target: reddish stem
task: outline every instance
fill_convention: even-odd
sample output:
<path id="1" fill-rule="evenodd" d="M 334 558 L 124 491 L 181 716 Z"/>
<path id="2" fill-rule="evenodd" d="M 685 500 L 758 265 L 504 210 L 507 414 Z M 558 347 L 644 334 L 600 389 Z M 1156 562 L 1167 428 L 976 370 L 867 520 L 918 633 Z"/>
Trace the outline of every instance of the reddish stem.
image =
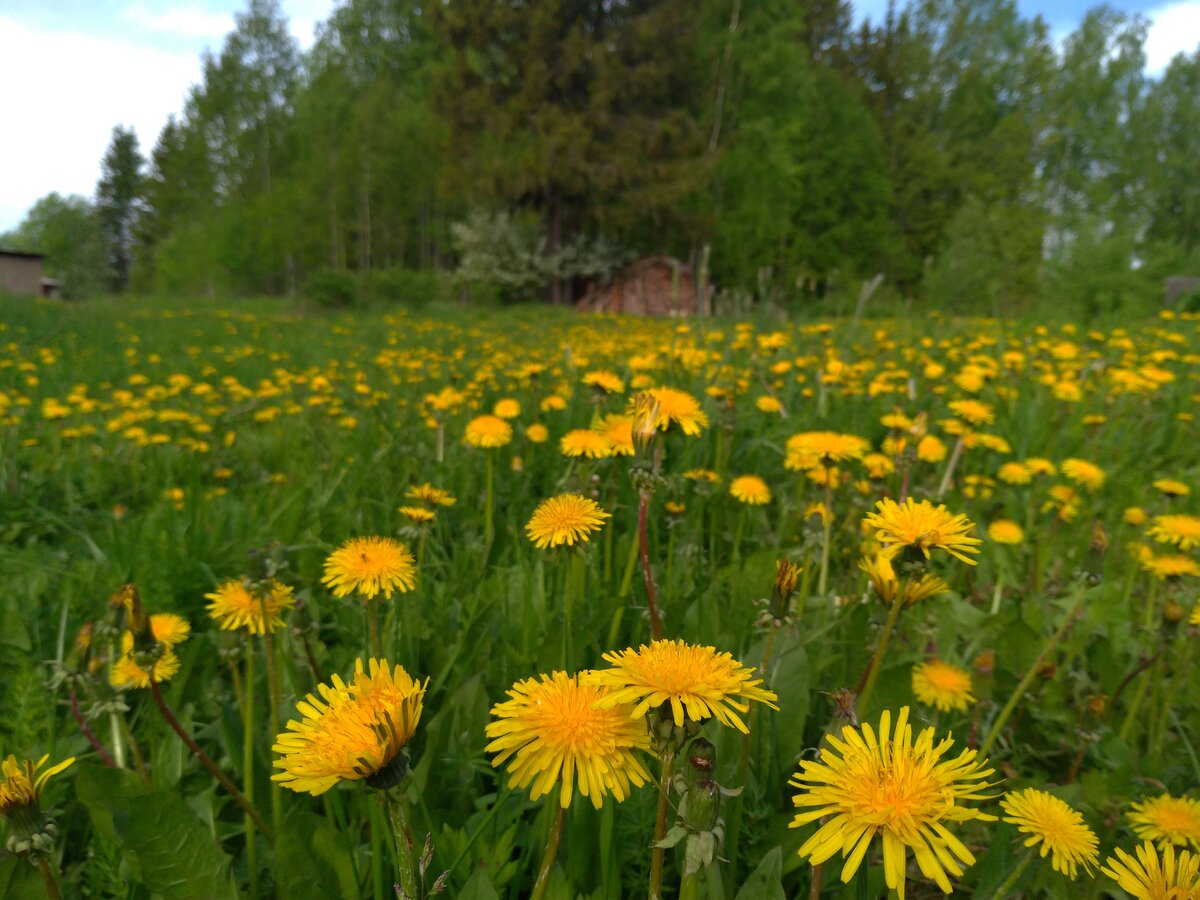
<path id="1" fill-rule="evenodd" d="M 101 743 L 88 724 L 81 711 L 75 691 L 71 689 L 69 693 L 70 704 L 73 715 L 81 732 L 91 746 L 107 767 L 112 768 L 118 768 L 117 763 Z"/>

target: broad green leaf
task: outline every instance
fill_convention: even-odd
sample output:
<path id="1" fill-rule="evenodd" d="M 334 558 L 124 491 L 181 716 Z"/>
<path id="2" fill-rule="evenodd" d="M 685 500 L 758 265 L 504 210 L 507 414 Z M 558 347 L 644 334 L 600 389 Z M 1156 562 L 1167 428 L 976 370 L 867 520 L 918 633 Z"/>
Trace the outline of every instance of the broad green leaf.
<path id="1" fill-rule="evenodd" d="M 735 900 L 787 900 L 782 885 L 782 850 L 777 845 L 767 853 L 736 895 Z"/>

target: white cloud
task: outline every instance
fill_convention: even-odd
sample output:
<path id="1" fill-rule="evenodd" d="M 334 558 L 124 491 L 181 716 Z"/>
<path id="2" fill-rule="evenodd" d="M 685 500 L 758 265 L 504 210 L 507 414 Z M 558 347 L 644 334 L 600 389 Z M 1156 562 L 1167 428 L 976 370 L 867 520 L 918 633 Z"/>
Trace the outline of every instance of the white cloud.
<path id="1" fill-rule="evenodd" d="M 161 12 L 152 12 L 144 6 L 139 5 L 126 8 L 123 13 L 123 17 L 133 24 L 152 31 L 167 33 L 189 38 L 221 38 L 233 29 L 234 25 L 233 17 L 226 13 L 211 13 L 196 9 L 177 8 Z"/>
<path id="2" fill-rule="evenodd" d="M 92 196 L 99 175 L 100 162 L 116 124 L 135 128 L 143 154 L 149 154 L 169 113 L 181 110 L 188 88 L 200 79 L 200 58 L 193 52 L 173 53 L 79 33 L 30 27 L 0 15 L 0 83 L 6 87 L 0 95 L 0 120 L 5 123 L 5 136 L 0 142 L 0 232 L 13 227 L 36 200 L 52 191 Z"/>
<path id="3" fill-rule="evenodd" d="M 1200 46 L 1200 0 L 1183 0 L 1150 10 L 1146 14 L 1152 21 L 1144 47 L 1147 58 L 1147 73 L 1156 77 L 1162 73 L 1175 55 L 1181 52 L 1192 53 Z"/>

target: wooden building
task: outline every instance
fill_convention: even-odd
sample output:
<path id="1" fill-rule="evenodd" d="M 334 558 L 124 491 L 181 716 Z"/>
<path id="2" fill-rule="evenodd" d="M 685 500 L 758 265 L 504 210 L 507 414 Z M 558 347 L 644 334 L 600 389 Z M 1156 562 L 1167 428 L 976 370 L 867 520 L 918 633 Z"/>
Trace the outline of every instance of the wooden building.
<path id="1" fill-rule="evenodd" d="M 697 313 L 697 289 L 696 278 L 692 268 L 671 257 L 657 256 L 645 258 L 633 263 L 606 285 L 592 289 L 574 305 L 579 311 L 636 315 L 663 316 L 693 315 Z M 711 300 L 712 288 L 710 284 L 706 290 Z M 706 302 L 704 309 L 710 308 Z"/>
<path id="2" fill-rule="evenodd" d="M 44 289 L 43 282 L 49 280 L 44 277 L 44 257 L 39 254 L 4 250 L 0 250 L 0 293 L 34 296 L 42 296 Z"/>

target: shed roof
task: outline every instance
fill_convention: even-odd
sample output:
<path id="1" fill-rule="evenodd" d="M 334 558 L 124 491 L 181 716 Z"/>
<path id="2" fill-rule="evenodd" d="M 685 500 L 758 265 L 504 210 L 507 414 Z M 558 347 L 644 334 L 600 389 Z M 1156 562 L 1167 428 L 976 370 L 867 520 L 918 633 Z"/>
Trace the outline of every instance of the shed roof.
<path id="1" fill-rule="evenodd" d="M 46 258 L 44 254 L 31 252 L 8 250 L 0 248 L 0 256 L 6 256 L 22 258 L 42 259 Z"/>

